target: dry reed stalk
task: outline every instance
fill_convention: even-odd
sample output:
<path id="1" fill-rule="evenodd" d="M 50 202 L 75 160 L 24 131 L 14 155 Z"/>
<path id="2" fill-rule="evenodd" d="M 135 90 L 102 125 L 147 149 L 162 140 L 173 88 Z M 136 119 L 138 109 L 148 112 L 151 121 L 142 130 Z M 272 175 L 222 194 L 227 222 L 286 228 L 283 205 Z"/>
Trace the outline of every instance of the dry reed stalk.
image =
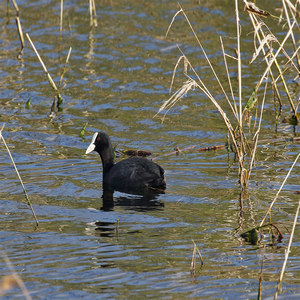
<path id="1" fill-rule="evenodd" d="M 293 66 L 296 72 L 297 73 L 299 74 L 300 73 L 299 71 L 300 67 L 299 65 L 298 69 L 293 61 L 294 58 L 297 57 L 300 49 L 300 46 L 298 46 L 298 47 L 295 51 L 291 57 L 289 57 L 286 53 L 285 55 L 288 59 L 285 64 L 284 67 L 285 68 L 281 73 L 283 74 L 288 70 L 290 69 L 290 65 Z M 281 74 L 277 77 L 279 78 Z M 297 75 L 298 78 L 300 76 L 298 75 Z"/>
<path id="2" fill-rule="evenodd" d="M 47 69 L 44 63 L 35 47 L 28 33 L 26 33 L 26 36 L 30 43 L 41 64 L 45 73 L 46 73 L 48 80 L 52 88 L 58 93 L 58 89 L 52 78 Z"/>
<path id="3" fill-rule="evenodd" d="M 22 53 L 23 49 L 25 48 L 23 32 L 19 16 L 20 10 L 19 12 L 19 8 L 15 0 L 12 0 L 14 7 L 16 11 L 16 19 L 15 17 L 18 33 L 21 44 L 21 48 L 19 52 L 18 58 L 19 60 L 19 57 Z"/>
<path id="4" fill-rule="evenodd" d="M 12 0 L 13 4 L 17 14 L 18 17 L 19 15 L 19 9 L 17 4 L 15 0 Z"/>
<path id="5" fill-rule="evenodd" d="M 66 71 L 67 64 L 68 64 L 72 49 L 72 47 L 70 47 L 68 53 L 64 66 L 63 71 L 62 71 L 59 83 L 59 89 L 61 86 L 64 75 Z"/>
<path id="6" fill-rule="evenodd" d="M 163 115 L 166 115 L 169 110 L 184 96 L 186 95 L 188 91 L 196 87 L 200 89 L 213 103 L 216 107 L 223 118 L 224 121 L 228 129 L 234 144 L 236 150 L 238 148 L 234 135 L 234 130 L 229 119 L 227 117 L 225 112 L 224 111 L 205 86 L 200 79 L 199 79 L 203 85 L 203 86 L 199 85 L 197 82 L 187 75 L 188 79 L 179 90 L 178 90 L 167 100 L 165 102 L 160 108 L 158 112 L 155 116 L 163 110 L 167 108 L 167 112 Z M 195 75 L 196 73 L 194 69 L 190 64 L 190 66 L 193 71 Z"/>
<path id="7" fill-rule="evenodd" d="M 222 91 L 225 98 L 229 101 L 227 94 L 213 66 L 208 57 L 204 48 L 193 27 L 186 14 L 180 5 L 179 3 L 180 10 L 179 11 L 180 13 L 181 11 L 186 20 L 200 48 L 203 53 L 206 60 L 214 76 L 218 83 L 218 84 Z M 197 75 L 198 80 L 201 78 Z M 206 90 L 208 91 L 207 88 Z M 171 23 L 170 25 L 172 25 Z"/>
<path id="8" fill-rule="evenodd" d="M 48 80 L 52 88 L 55 90 L 56 94 L 52 103 L 50 116 L 53 116 L 55 108 L 56 102 L 56 97 L 57 99 L 57 107 L 59 108 L 60 105 L 63 101 L 63 99 L 60 94 L 60 89 L 64 74 L 65 74 L 66 69 L 66 65 L 68 64 L 72 48 L 73 47 L 70 47 L 68 53 L 64 67 L 60 78 L 59 87 L 57 87 L 51 76 L 48 71 L 44 63 L 34 45 L 28 33 L 26 33 L 26 37 L 27 37 L 31 45 L 41 64 L 45 73 L 46 73 Z"/>
<path id="9" fill-rule="evenodd" d="M 287 262 L 289 255 L 291 246 L 293 239 L 294 234 L 297 222 L 299 212 L 300 208 L 300 200 L 299 200 L 297 209 L 295 215 L 292 229 L 289 240 L 288 246 L 286 250 L 285 251 L 285 257 L 282 268 L 277 285 L 277 287 L 276 292 L 274 296 L 274 300 L 276 300 L 280 289 Z M 300 155 L 299 153 L 298 157 Z"/>
<path id="10" fill-rule="evenodd" d="M 258 295 L 257 299 L 260 300 L 261 300 L 262 286 L 263 273 L 264 259 L 265 249 L 265 245 L 263 248 L 263 254 L 261 262 L 261 266 L 259 280 L 259 284 Z"/>
<path id="11" fill-rule="evenodd" d="M 196 263 L 196 254 L 197 252 L 199 256 L 201 261 L 201 267 L 203 266 L 204 262 L 202 256 L 198 247 L 194 241 L 193 239 L 192 241 L 194 246 L 193 251 L 192 259 L 191 264 L 190 271 L 192 275 L 195 275 Z"/>
<path id="12" fill-rule="evenodd" d="M 288 6 L 291 14 L 294 21 L 295 22 L 297 22 L 297 26 L 299 27 L 299 25 L 297 21 L 296 16 L 294 12 L 297 12 L 296 8 L 295 8 L 289 0 L 283 0 L 282 2 L 284 11 L 289 28 L 291 28 L 291 25 L 290 16 L 287 9 L 287 4 Z M 296 45 L 297 45 L 296 39 L 293 33 L 291 35 L 293 47 L 294 47 L 294 52 L 296 53 L 298 66 L 300 69 L 300 63 L 299 56 L 296 50 L 297 49 Z"/>
<path id="13" fill-rule="evenodd" d="M 286 17 L 286 20 L 288 24 L 289 30 L 284 40 L 281 44 L 274 36 L 269 29 L 265 23 L 260 20 L 258 20 L 255 14 L 248 10 L 251 21 L 254 28 L 254 41 L 257 39 L 259 42 L 259 47 L 256 51 L 252 61 L 256 58 L 260 51 L 262 51 L 264 55 L 264 59 L 269 67 L 271 77 L 276 93 L 279 102 L 281 106 L 280 95 L 278 90 L 277 83 L 278 79 L 280 79 L 282 83 L 288 98 L 288 100 L 293 111 L 294 116 L 297 121 L 299 120 L 297 113 L 297 107 L 294 106 L 293 100 L 288 88 L 287 84 L 283 75 L 290 67 L 289 65 L 293 66 L 293 67 L 298 75 L 300 72 L 299 70 L 293 61 L 294 58 L 298 58 L 297 61 L 299 66 L 299 61 L 298 52 L 300 47 L 296 48 L 294 35 L 293 30 L 296 23 L 299 28 L 295 15 L 291 11 L 294 21 L 291 25 L 290 17 L 286 8 L 284 0 L 283 4 Z M 283 47 L 285 42 L 290 35 L 294 49 L 294 53 L 291 57 L 287 54 Z M 276 57 L 281 51 L 287 59 L 285 70 L 282 71 L 280 67 Z M 271 66 L 273 62 L 274 62 L 279 74 L 276 80 L 273 75 L 271 70 Z M 279 48 L 275 55 L 273 53 L 273 49 L 271 43 L 274 40 L 279 46 Z M 266 27 L 269 33 L 267 34 L 264 33 L 263 27 Z M 267 54 L 264 48 L 265 44 L 268 48 Z M 244 0 L 246 7 L 250 4 Z M 258 89 L 260 84 L 258 83 L 256 90 Z M 254 43 L 255 49 L 256 47 L 256 43 Z M 288 0 L 288 6 L 290 3 Z M 263 79 L 264 74 L 261 78 Z"/>
<path id="14" fill-rule="evenodd" d="M 66 68 L 69 61 L 70 56 L 72 49 L 72 47 L 70 47 L 68 53 L 61 76 L 60 78 L 58 90 L 55 97 L 54 96 L 54 101 L 53 101 L 51 109 L 50 116 L 51 117 L 55 116 L 54 112 L 55 110 L 55 105 L 59 111 L 60 108 L 60 106 L 63 102 L 63 98 L 61 96 L 59 91 L 61 87 L 63 78 L 66 71 Z M 57 103 L 56 101 L 57 98 Z"/>
<path id="15" fill-rule="evenodd" d="M 272 40 L 273 40 L 273 36 L 276 41 L 278 40 L 271 34 L 266 36 L 263 30 L 262 29 L 263 23 L 258 21 L 255 15 L 249 13 L 250 19 L 254 28 L 254 39 L 253 37 L 254 42 L 255 54 L 254 52 L 253 57 L 250 63 L 254 61 L 261 51 L 263 52 L 263 57 L 266 62 L 267 62 L 268 56 L 266 50 L 264 49 L 264 45 L 268 46 L 268 51 L 271 51 L 272 47 L 266 42 Z M 282 105 L 280 99 L 280 95 L 277 87 L 275 78 L 274 78 L 272 70 L 270 68 L 270 76 L 272 80 L 274 88 L 278 96 L 278 100 L 279 100 L 281 107 Z M 259 46 L 257 49 L 256 43 L 256 39 L 258 40 Z M 276 61 L 276 66 L 279 67 L 278 63 Z M 262 37 L 259 37 L 261 33 Z M 257 90 L 255 90 L 256 94 Z"/>
<path id="16" fill-rule="evenodd" d="M 238 145 L 238 141 L 235 134 L 235 131 L 230 121 L 227 117 L 225 112 L 218 103 L 218 102 L 209 91 L 198 75 L 189 61 L 179 47 L 182 55 L 178 60 L 174 69 L 171 84 L 171 88 L 173 83 L 176 70 L 179 63 L 183 58 L 184 64 L 184 69 L 187 70 L 188 65 L 199 82 L 198 83 L 184 72 L 188 79 L 179 90 L 172 95 L 160 108 L 158 112 L 155 116 L 159 113 L 166 108 L 167 112 L 163 115 L 165 116 L 169 109 L 171 109 L 176 103 L 179 100 L 191 89 L 196 87 L 200 89 L 212 102 L 216 107 L 221 115 L 229 131 L 232 140 L 234 145 L 235 150 L 237 154 L 239 162 L 239 172 L 242 184 L 241 185 L 242 191 L 244 187 L 244 174 L 245 174 L 243 166 L 244 162 L 244 153 L 245 145 L 244 134 L 240 132 L 240 146 Z M 229 97 L 228 97 L 222 84 L 200 41 L 192 25 L 184 11 L 179 4 L 180 9 L 175 13 L 169 26 L 167 30 L 166 35 L 167 36 L 175 20 L 176 16 L 182 13 L 197 42 L 197 43 L 204 55 L 206 60 L 226 99 L 229 104 L 230 102 Z M 242 117 L 232 105 L 229 105 L 236 119 L 238 124 L 240 124 L 239 128 L 242 128 Z M 240 99 L 240 113 L 241 111 L 241 97 Z M 239 90 L 239 95 L 241 96 L 241 90 Z M 239 86 L 241 86 L 241 78 L 240 82 Z M 235 103 L 235 107 L 237 107 Z"/>
<path id="17" fill-rule="evenodd" d="M 166 115 L 171 108 L 191 90 L 196 88 L 203 92 L 217 108 L 227 127 L 234 146 L 235 153 L 237 157 L 239 165 L 239 174 L 241 193 L 243 196 L 248 184 L 254 163 L 255 155 L 257 148 L 258 138 L 261 128 L 261 117 L 257 123 L 258 115 L 257 107 L 253 130 L 253 136 L 254 142 L 251 148 L 244 130 L 243 118 L 246 110 L 251 110 L 257 103 L 257 93 L 264 80 L 270 76 L 275 91 L 278 96 L 278 101 L 280 101 L 280 94 L 272 70 L 274 64 L 277 69 L 295 116 L 297 111 L 291 97 L 281 69 L 277 60 L 278 54 L 283 53 L 299 74 L 298 70 L 293 62 L 294 54 L 290 58 L 285 51 L 284 46 L 289 37 L 293 34 L 293 28 L 295 27 L 296 21 L 289 25 L 289 29 L 281 43 L 275 38 L 265 23 L 259 21 L 254 13 L 259 11 L 258 15 L 267 16 L 272 15 L 267 12 L 259 9 L 255 6 L 256 11 L 248 9 L 249 13 L 254 29 L 254 41 L 258 41 L 258 46 L 254 43 L 256 48 L 253 58 L 254 61 L 262 51 L 267 66 L 263 74 L 258 81 L 254 90 L 243 110 L 242 79 L 242 61 L 241 54 L 239 13 L 238 0 L 235 0 L 236 29 L 237 41 L 237 59 L 226 54 L 224 48 L 223 43 L 221 38 L 221 43 L 226 72 L 231 96 L 230 100 L 203 47 L 188 17 L 182 7 L 179 4 L 179 9 L 174 15 L 167 29 L 166 36 L 167 37 L 174 23 L 176 18 L 179 14 L 183 15 L 197 43 L 204 55 L 207 62 L 225 97 L 234 116 L 233 120 L 228 119 L 225 112 L 203 82 L 182 50 L 178 47 L 181 54 L 174 67 L 170 87 L 171 92 L 174 82 L 175 74 L 180 63 L 183 62 L 183 72 L 187 79 L 179 89 L 173 93 L 169 99 L 164 102 L 155 116 L 164 110 L 163 122 Z M 236 102 L 229 74 L 227 62 L 227 56 L 237 61 L 238 75 L 238 103 Z M 267 81 L 264 89 L 263 104 L 259 114 L 262 118 L 267 89 Z M 274 54 L 272 51 L 272 42 L 278 43 L 278 49 Z M 250 151 L 249 164 L 245 167 L 246 156 Z M 189 69 L 197 79 L 194 79 L 187 74 Z M 232 124 L 234 119 L 238 125 L 235 130 Z M 266 27 L 269 33 L 265 34 L 262 27 Z M 247 6 L 251 2 L 243 1 Z"/>
<path id="18" fill-rule="evenodd" d="M 17 15 L 16 19 L 16 23 L 18 31 L 18 33 L 20 40 L 21 44 L 21 48 L 19 52 L 19 55 L 21 55 L 23 51 L 23 50 L 25 47 L 23 32 L 20 20 L 20 19 Z"/>
<path id="19" fill-rule="evenodd" d="M 293 15 L 293 19 L 296 20 L 297 15 L 299 18 L 300 14 L 299 9 L 298 10 L 297 5 L 300 5 L 299 1 L 297 1 L 296 0 L 295 5 L 290 2 L 292 1 L 288 0 L 285 0 L 285 1 L 289 8 L 292 15 Z"/>
<path id="20" fill-rule="evenodd" d="M 247 181 L 249 181 L 251 173 L 253 168 L 255 157 L 256 152 L 258 143 L 258 139 L 261 127 L 262 119 L 264 108 L 265 100 L 267 91 L 268 79 L 267 77 L 263 96 L 261 107 L 260 115 L 259 120 L 258 127 L 254 135 L 254 145 L 252 148 L 252 153 L 251 158 L 250 165 L 248 169 L 248 172 L 247 177 L 248 175 Z"/>
<path id="21" fill-rule="evenodd" d="M 63 4 L 64 4 L 63 0 L 61 0 L 60 7 L 60 32 L 62 32 L 63 24 Z"/>
<path id="22" fill-rule="evenodd" d="M 31 203 L 22 180 L 17 168 L 10 151 L 2 134 L 2 132 L 4 128 L 5 124 L 4 123 L 0 131 L 0 140 L 2 139 L 3 142 L 6 149 L 8 153 L 12 163 L 15 169 L 15 171 L 21 184 L 27 203 L 31 210 L 35 220 L 37 226 L 39 225 L 38 220 Z"/>
<path id="23" fill-rule="evenodd" d="M 246 138 L 244 137 L 243 126 L 243 113 L 242 109 L 243 105 L 242 98 L 242 65 L 241 58 L 240 35 L 240 22 L 239 17 L 238 0 L 235 0 L 236 23 L 237 48 L 238 73 L 238 84 L 239 102 L 238 127 L 237 131 L 239 132 L 239 145 L 238 149 L 239 169 L 239 176 L 240 180 L 241 194 L 243 195 L 245 189 L 248 184 L 247 177 L 247 171 L 244 167 L 245 158 L 246 150 Z M 244 199 L 241 196 L 241 201 Z M 243 205 L 241 202 L 241 207 L 241 209 Z"/>
<path id="24" fill-rule="evenodd" d="M 256 49 L 252 59 L 250 63 L 252 63 L 258 56 L 260 52 L 263 52 L 263 56 L 266 63 L 268 65 L 270 53 L 272 53 L 273 48 L 270 42 L 274 41 L 279 44 L 279 42 L 271 32 L 267 25 L 261 21 L 258 21 L 256 15 L 249 12 L 250 19 L 254 28 L 254 48 Z M 290 68 L 290 66 L 286 67 L 286 69 L 282 72 L 277 59 L 275 59 L 274 63 L 280 75 L 275 79 L 271 67 L 269 71 L 272 82 L 273 90 L 276 94 L 280 107 L 282 107 L 281 99 L 277 83 L 278 78 L 282 80 L 286 93 L 287 94 L 292 107 L 293 107 L 293 102 L 284 79 L 283 74 L 286 70 Z M 289 63 L 293 64 L 293 59 L 296 54 L 295 52 L 292 57 L 288 57 L 283 48 L 282 47 L 282 51 L 288 59 L 286 65 Z M 261 27 L 266 27 L 269 33 L 266 35 Z M 256 38 L 260 46 L 257 49 L 256 42 L 255 44 Z M 268 53 L 264 48 L 265 44 L 268 47 Z M 295 65 L 294 67 L 299 74 L 299 72 Z M 254 93 L 256 93 L 258 86 L 257 86 Z M 293 109 L 294 112 L 298 110 Z M 296 119 L 298 117 L 295 115 Z M 276 104 L 275 107 L 276 110 Z"/>
<path id="25" fill-rule="evenodd" d="M 279 195 L 279 194 L 281 191 L 292 171 L 297 161 L 300 156 L 300 153 L 299 153 L 293 163 L 287 174 L 280 187 L 275 197 L 271 203 L 266 213 L 259 226 L 260 227 L 262 226 L 265 221 L 266 218 L 271 211 L 271 210 Z"/>
<path id="26" fill-rule="evenodd" d="M 13 287 L 15 283 L 18 285 L 22 292 L 26 300 L 30 300 L 32 299 L 23 281 L 16 271 L 15 270 L 7 255 L 2 251 L 1 250 L 1 254 L 6 264 L 10 270 L 12 274 L 11 276 L 5 278 L 9 279 L 8 286 L 4 286 L 3 288 L 4 292 L 6 288 L 8 289 Z M 0 297 L 2 296 L 1 289 L 0 290 Z"/>
<path id="27" fill-rule="evenodd" d="M 234 107 L 232 105 L 230 101 L 227 101 L 233 113 L 235 118 L 238 119 L 238 111 L 236 103 L 235 98 L 231 81 L 230 77 L 229 70 L 226 57 L 227 55 L 224 48 L 223 41 L 222 37 L 220 35 L 220 41 L 222 49 L 223 57 L 224 62 L 227 76 L 227 78 L 230 90 L 232 100 Z M 235 58 L 231 57 L 234 59 L 237 59 Z"/>
<path id="28" fill-rule="evenodd" d="M 240 24 L 239 15 L 238 4 L 238 0 L 235 0 L 236 23 L 236 27 L 237 45 L 237 51 L 238 71 L 238 83 L 239 103 L 239 120 L 238 118 L 239 124 L 238 122 L 240 130 L 242 130 L 243 126 L 242 103 L 242 77 L 241 64 L 241 60 L 240 33 Z"/>
<path id="29" fill-rule="evenodd" d="M 256 92 L 261 85 L 267 73 L 270 71 L 273 64 L 274 63 L 278 71 L 290 104 L 294 114 L 297 118 L 297 113 L 291 96 L 284 78 L 281 69 L 277 60 L 277 56 L 282 52 L 288 59 L 289 62 L 293 60 L 288 56 L 283 47 L 288 38 L 293 35 L 293 29 L 296 24 L 295 20 L 291 25 L 289 22 L 289 30 L 281 43 L 277 40 L 265 23 L 258 20 L 255 14 L 248 11 L 252 24 L 254 28 L 254 42 L 256 37 L 259 42 L 259 46 L 257 49 L 255 42 L 254 45 L 256 49 L 255 53 L 251 62 L 253 62 L 258 56 L 259 52 L 263 51 L 265 60 L 267 65 L 267 67 L 264 73 L 261 77 L 256 86 Z M 277 42 L 279 47 L 274 55 L 272 49 L 271 42 Z M 262 29 L 262 26 L 265 26 L 270 33 L 266 35 Z M 267 53 L 265 52 L 264 46 L 268 46 L 269 52 Z M 247 8 L 248 2 L 244 0 L 245 4 Z M 267 54 L 271 56 L 270 60 L 267 58 Z M 294 64 L 294 67 L 299 74 L 299 71 Z M 276 80 L 273 79 L 273 81 L 276 85 Z M 262 36 L 260 38 L 259 32 Z M 271 73 L 271 77 L 273 76 Z"/>
<path id="30" fill-rule="evenodd" d="M 93 8 L 94 20 L 94 24 L 96 28 L 98 26 L 97 17 L 96 9 L 95 0 L 92 0 Z"/>
<path id="31" fill-rule="evenodd" d="M 89 6 L 90 22 L 90 27 L 95 27 L 93 26 L 97 27 L 98 26 L 97 19 L 97 15 L 96 11 L 95 0 L 89 0 Z"/>
<path id="32" fill-rule="evenodd" d="M 166 100 L 157 113 L 154 117 L 158 115 L 161 111 L 167 108 L 167 110 L 171 109 L 176 103 L 180 99 L 187 94 L 188 91 L 197 87 L 211 100 L 218 110 L 223 118 L 233 140 L 237 152 L 237 144 L 235 143 L 234 130 L 229 119 L 227 117 L 224 111 L 207 88 L 181 49 L 178 47 L 182 55 L 178 60 L 175 66 L 173 73 L 171 85 L 171 89 L 177 67 L 181 59 L 184 59 L 184 69 L 186 70 L 188 65 L 199 82 L 199 84 L 185 73 L 188 79 L 179 90 L 178 90 L 167 100 Z M 176 17 L 179 13 L 183 14 L 197 42 L 199 46 L 203 52 L 206 59 L 226 99 L 230 102 L 226 93 L 206 53 L 189 20 L 187 16 L 180 5 L 180 10 L 175 14 L 167 31 L 166 37 Z M 235 115 L 234 108 L 232 110 Z M 167 111 L 164 115 L 166 115 Z"/>

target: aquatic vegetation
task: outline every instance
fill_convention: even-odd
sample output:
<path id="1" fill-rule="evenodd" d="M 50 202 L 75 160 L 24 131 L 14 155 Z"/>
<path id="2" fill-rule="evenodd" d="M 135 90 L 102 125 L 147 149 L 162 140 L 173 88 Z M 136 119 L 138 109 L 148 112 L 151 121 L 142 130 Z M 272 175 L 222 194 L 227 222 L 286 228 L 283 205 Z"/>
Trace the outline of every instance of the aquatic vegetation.
<path id="1" fill-rule="evenodd" d="M 299 77 L 300 71 L 299 57 L 294 30 L 299 27 L 296 17 L 296 8 L 288 1 L 283 1 L 282 16 L 278 19 L 285 22 L 287 30 L 281 43 L 271 31 L 266 23 L 259 17 L 270 18 L 275 17 L 263 9 L 259 9 L 253 2 L 243 1 L 253 27 L 254 52 L 249 67 L 261 56 L 266 65 L 263 75 L 257 74 L 258 80 L 248 100 L 245 100 L 248 93 L 243 87 L 242 63 L 242 51 L 241 28 L 238 1 L 235 0 L 236 21 L 236 56 L 229 55 L 225 49 L 222 37 L 220 37 L 220 45 L 223 53 L 224 65 L 229 93 L 225 91 L 225 82 L 221 82 L 221 74 L 217 74 L 187 14 L 179 3 L 179 10 L 175 13 L 166 33 L 166 39 L 178 15 L 182 15 L 204 56 L 208 66 L 213 74 L 218 85 L 221 90 L 230 110 L 227 112 L 225 107 L 221 106 L 219 102 L 214 96 L 214 90 L 209 90 L 201 77 L 201 73 L 196 71 L 196 69 L 182 49 L 178 46 L 180 55 L 174 67 L 171 82 L 170 91 L 172 90 L 175 76 L 178 71 L 179 63 L 183 64 L 183 73 L 186 78 L 181 87 L 174 92 L 169 99 L 164 102 L 155 116 L 163 112 L 162 123 L 167 113 L 176 105 L 178 101 L 186 97 L 189 91 L 197 89 L 204 94 L 215 106 L 226 125 L 232 145 L 230 148 L 234 151 L 239 168 L 238 172 L 240 188 L 240 224 L 243 224 L 244 201 L 248 196 L 248 185 L 256 158 L 266 98 L 269 88 L 273 92 L 274 96 L 275 118 L 282 112 L 281 87 L 285 93 L 292 112 L 292 119 L 295 125 L 299 123 L 299 118 L 297 110 L 299 103 L 299 99 L 293 99 L 287 83 L 293 75 Z M 268 215 L 271 223 L 271 209 L 291 172 L 300 155 L 299 153 L 259 226 L 254 227 L 241 234 L 243 238 L 253 245 L 259 244 L 261 239 L 261 230 L 267 226 L 271 231 L 272 243 L 282 242 L 283 236 L 279 228 L 274 223 L 264 224 Z M 229 59 L 237 63 L 237 84 L 230 75 Z M 289 251 L 288 250 L 279 280 L 275 297 L 276 298 L 283 276 L 285 266 Z M 293 235 L 294 229 L 299 211 L 299 201 L 288 248 L 289 249 Z M 291 41 L 293 52 L 288 54 L 285 48 L 287 41 Z M 241 225 L 238 230 L 242 229 Z"/>
<path id="2" fill-rule="evenodd" d="M 192 64 L 181 48 L 177 46 L 181 54 L 175 65 L 171 82 L 170 91 L 172 90 L 174 80 L 179 64 L 183 62 L 183 72 L 187 79 L 177 91 L 173 93 L 171 97 L 163 103 L 155 117 L 163 111 L 163 122 L 168 111 L 191 90 L 198 89 L 205 94 L 210 101 L 214 104 L 226 124 L 234 152 L 237 158 L 239 169 L 239 179 L 241 191 L 241 205 L 246 192 L 252 170 L 254 165 L 266 97 L 268 87 L 275 91 L 278 97 L 280 85 L 279 80 L 281 80 L 293 113 L 293 119 L 298 124 L 298 117 L 297 110 L 283 75 L 287 70 L 290 64 L 296 75 L 299 74 L 299 63 L 297 67 L 298 49 L 296 47 L 295 39 L 293 31 L 298 23 L 294 15 L 289 14 L 286 7 L 284 6 L 285 17 L 288 21 L 288 30 L 282 42 L 279 42 L 269 28 L 257 15 L 267 17 L 271 15 L 264 10 L 260 10 L 252 3 L 244 1 L 245 5 L 254 28 L 254 38 L 255 52 L 250 63 L 251 65 L 261 53 L 266 64 L 265 72 L 262 75 L 258 74 L 259 79 L 249 99 L 244 103 L 246 91 L 242 88 L 243 73 L 242 75 L 241 36 L 241 27 L 239 13 L 238 1 L 235 1 L 237 46 L 236 47 L 236 57 L 227 54 L 224 48 L 223 40 L 220 36 L 220 43 L 222 50 L 224 61 L 224 66 L 230 90 L 229 94 L 225 90 L 225 82 L 221 82 L 220 77 L 217 73 L 206 52 L 184 9 L 179 4 L 180 8 L 175 14 L 166 33 L 167 37 L 178 15 L 183 15 L 199 47 L 204 55 L 205 59 L 219 86 L 230 108 L 229 113 L 220 105 L 217 99 L 213 95 L 215 91 L 210 91 L 202 80 L 201 75 Z M 230 72 L 227 60 L 230 59 L 237 62 L 238 77 L 237 92 L 235 91 L 233 79 L 230 76 Z M 292 55 L 288 55 L 284 49 L 284 46 L 288 39 L 291 39 L 295 50 Z M 285 60 L 279 64 L 278 58 L 281 53 Z M 276 79 L 272 68 L 275 68 L 279 75 Z M 252 116 L 254 110 L 260 109 L 260 113 Z M 259 92 L 264 82 L 263 92 L 261 96 Z M 282 105 L 279 97 L 278 99 L 280 110 Z M 274 48 L 275 41 L 279 48 Z M 276 103 L 276 96 L 273 101 Z"/>

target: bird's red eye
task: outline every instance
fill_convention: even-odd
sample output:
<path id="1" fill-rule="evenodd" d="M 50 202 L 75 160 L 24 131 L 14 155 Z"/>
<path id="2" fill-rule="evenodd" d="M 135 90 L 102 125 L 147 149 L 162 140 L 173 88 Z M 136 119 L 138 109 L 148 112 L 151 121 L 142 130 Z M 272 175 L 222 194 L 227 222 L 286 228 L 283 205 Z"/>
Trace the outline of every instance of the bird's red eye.
<path id="1" fill-rule="evenodd" d="M 100 137 L 97 137 L 97 139 L 95 139 L 99 142 L 100 141 Z"/>

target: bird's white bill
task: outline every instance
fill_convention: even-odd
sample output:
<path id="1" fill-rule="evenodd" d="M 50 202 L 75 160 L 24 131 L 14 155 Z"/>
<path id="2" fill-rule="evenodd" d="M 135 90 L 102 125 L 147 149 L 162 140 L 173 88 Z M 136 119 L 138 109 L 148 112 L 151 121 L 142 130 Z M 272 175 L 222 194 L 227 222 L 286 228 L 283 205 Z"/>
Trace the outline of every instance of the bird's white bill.
<path id="1" fill-rule="evenodd" d="M 90 152 L 94 151 L 95 147 L 95 141 L 98 134 L 99 133 L 95 133 L 92 138 L 91 144 L 89 145 L 85 153 L 85 154 L 89 154 Z"/>
<path id="2" fill-rule="evenodd" d="M 85 153 L 85 154 L 89 154 L 90 152 L 94 151 L 95 147 L 95 146 L 92 142 L 88 147 Z"/>

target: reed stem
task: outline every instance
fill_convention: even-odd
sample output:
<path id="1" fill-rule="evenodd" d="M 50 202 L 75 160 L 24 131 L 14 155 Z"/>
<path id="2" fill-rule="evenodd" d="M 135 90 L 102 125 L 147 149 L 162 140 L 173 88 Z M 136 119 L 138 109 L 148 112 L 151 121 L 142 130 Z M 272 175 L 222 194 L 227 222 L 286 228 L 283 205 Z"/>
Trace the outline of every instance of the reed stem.
<path id="1" fill-rule="evenodd" d="M 2 134 L 2 131 L 4 127 L 4 125 L 3 125 L 1 130 L 0 131 L 0 140 L 1 138 L 3 142 L 6 149 L 8 153 L 12 163 L 15 169 L 17 175 L 22 187 L 27 203 L 29 206 L 31 210 L 33 215 L 36 222 L 37 227 L 39 224 L 38 220 L 31 203 L 22 180 L 15 163 L 11 153 Z"/>

